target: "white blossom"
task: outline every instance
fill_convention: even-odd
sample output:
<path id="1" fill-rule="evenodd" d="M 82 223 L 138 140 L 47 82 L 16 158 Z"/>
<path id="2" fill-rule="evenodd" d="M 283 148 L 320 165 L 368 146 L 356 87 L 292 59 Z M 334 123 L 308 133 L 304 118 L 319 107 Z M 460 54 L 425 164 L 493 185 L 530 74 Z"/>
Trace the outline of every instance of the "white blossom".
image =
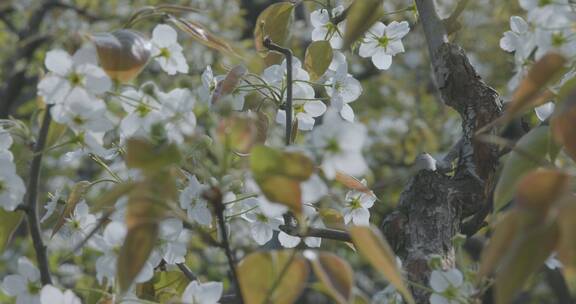
<path id="1" fill-rule="evenodd" d="M 317 41 L 326 40 L 330 42 L 333 49 L 340 49 L 343 45 L 343 35 L 345 31 L 345 27 L 346 21 L 342 21 L 336 25 L 331 21 L 329 12 L 325 9 L 321 9 L 311 12 L 310 19 L 311 23 L 314 28 L 312 31 L 311 37 L 313 41 Z M 340 5 L 331 10 L 332 16 L 336 17 L 343 13 L 344 7 Z"/>
<path id="2" fill-rule="evenodd" d="M 188 73 L 189 67 L 183 54 L 183 49 L 177 41 L 177 32 L 171 27 L 161 23 L 154 28 L 152 36 L 152 55 L 166 73 L 170 75 L 174 75 L 178 73 Z"/>
<path id="3" fill-rule="evenodd" d="M 446 271 L 436 270 L 432 271 L 430 278 L 430 285 L 434 291 L 433 292 L 430 297 L 430 304 L 459 304 L 466 300 L 473 292 L 471 285 L 469 283 L 465 282 L 462 273 L 457 269 L 454 268 Z"/>
<path id="4" fill-rule="evenodd" d="M 212 216 L 207 204 L 206 200 L 202 198 L 202 192 L 204 189 L 204 185 L 201 184 L 195 176 L 190 176 L 189 179 L 188 184 L 184 190 L 180 193 L 179 202 L 181 208 L 187 210 L 187 214 L 190 219 L 202 225 L 207 226 L 211 226 L 212 220 Z"/>
<path id="5" fill-rule="evenodd" d="M 18 273 L 5 276 L 2 282 L 2 289 L 7 296 L 16 297 L 16 304 L 40 304 L 40 291 L 42 286 L 39 281 L 40 277 L 40 271 L 25 257 L 20 257 L 18 260 L 18 264 L 17 269 Z"/>
<path id="6" fill-rule="evenodd" d="M 223 284 L 220 282 L 211 282 L 201 283 L 195 280 L 188 284 L 182 295 L 182 302 L 188 304 L 217 304 L 222 295 L 223 289 Z"/>
<path id="7" fill-rule="evenodd" d="M 49 284 L 43 287 L 41 291 L 40 299 L 42 304 L 80 304 L 82 303 L 79 297 L 75 295 L 72 290 L 66 290 L 63 292 L 59 289 Z"/>
<path id="8" fill-rule="evenodd" d="M 359 225 L 368 226 L 369 224 L 370 213 L 368 209 L 371 208 L 376 200 L 376 197 L 372 191 L 368 192 L 364 192 L 353 190 L 346 193 L 346 205 L 342 212 L 344 216 L 344 220 L 345 224 L 349 224 L 351 221 L 355 225 Z M 365 186 L 366 181 L 362 179 L 362 182 Z"/>
<path id="9" fill-rule="evenodd" d="M 371 57 L 373 63 L 378 69 L 387 70 L 391 65 L 393 56 L 397 54 L 405 51 L 403 44 L 401 40 L 410 30 L 408 22 L 404 21 L 400 22 L 393 21 L 388 26 L 381 22 L 377 22 L 368 32 L 364 40 L 361 44 L 359 50 L 359 55 L 366 58 Z"/>

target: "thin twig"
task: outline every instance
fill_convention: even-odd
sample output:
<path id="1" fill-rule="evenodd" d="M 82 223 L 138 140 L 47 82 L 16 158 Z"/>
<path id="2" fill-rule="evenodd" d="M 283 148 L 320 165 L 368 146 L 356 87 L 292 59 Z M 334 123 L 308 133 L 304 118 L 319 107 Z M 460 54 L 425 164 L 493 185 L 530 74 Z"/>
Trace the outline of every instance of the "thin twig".
<path id="1" fill-rule="evenodd" d="M 212 203 L 218 222 L 220 230 L 221 239 L 222 246 L 225 252 L 233 281 L 236 289 L 236 292 L 239 296 L 239 303 L 242 304 L 243 300 L 242 293 L 236 269 L 236 261 L 228 240 L 228 236 L 224 213 L 226 208 L 222 201 L 222 195 L 219 189 L 215 188 L 211 188 L 211 189 L 205 192 L 203 196 Z"/>
<path id="2" fill-rule="evenodd" d="M 51 284 L 51 278 L 49 270 L 49 266 L 47 256 L 46 247 L 43 242 L 38 220 L 37 201 L 38 187 L 43 154 L 38 152 L 43 150 L 46 142 L 51 121 L 50 108 L 53 106 L 49 105 L 46 109 L 37 140 L 34 146 L 34 156 L 31 163 L 28 184 L 27 186 L 28 194 L 26 202 L 26 209 L 27 220 L 36 255 L 41 277 L 41 281 L 43 285 Z"/>
<path id="3" fill-rule="evenodd" d="M 351 236 L 345 231 L 327 228 L 318 228 L 310 227 L 303 233 L 299 232 L 297 227 L 289 224 L 281 225 L 280 224 L 279 229 L 287 234 L 292 236 L 296 236 L 301 238 L 310 237 L 316 237 L 326 239 L 336 240 L 337 241 L 352 242 Z"/>
<path id="4" fill-rule="evenodd" d="M 197 276 L 188 268 L 186 264 L 182 263 L 177 263 L 176 265 L 187 278 L 191 281 L 197 280 Z"/>
<path id="5" fill-rule="evenodd" d="M 292 128 L 292 113 L 293 109 L 292 84 L 292 52 L 289 48 L 284 48 L 272 42 L 272 41 L 269 37 L 265 37 L 263 43 L 264 46 L 270 50 L 280 53 L 284 55 L 286 59 L 287 78 L 286 103 L 286 145 L 290 145 L 292 134 L 291 136 Z"/>

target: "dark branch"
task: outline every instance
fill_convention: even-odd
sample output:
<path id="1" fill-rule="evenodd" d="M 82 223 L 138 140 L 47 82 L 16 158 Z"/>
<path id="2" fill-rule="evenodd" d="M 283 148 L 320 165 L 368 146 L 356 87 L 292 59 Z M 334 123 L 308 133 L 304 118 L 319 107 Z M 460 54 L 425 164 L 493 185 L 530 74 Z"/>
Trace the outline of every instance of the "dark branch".
<path id="1" fill-rule="evenodd" d="M 351 236 L 347 233 L 349 232 L 334 229 L 324 228 L 315 228 L 311 227 L 307 229 L 307 231 L 303 233 L 299 232 L 297 227 L 289 224 L 279 226 L 279 229 L 289 235 L 303 238 L 308 237 L 317 237 L 325 239 L 329 239 L 339 241 L 352 242 Z"/>
<path id="2" fill-rule="evenodd" d="M 41 231 L 39 226 L 37 208 L 37 198 L 42 159 L 43 155 L 41 152 L 44 148 L 46 142 L 51 120 L 50 110 L 51 106 L 47 106 L 37 140 L 33 150 L 35 156 L 33 157 L 30 169 L 29 177 L 27 188 L 28 193 L 26 201 L 27 219 L 28 224 L 33 244 L 36 254 L 39 269 L 41 276 L 42 285 L 51 284 L 51 278 L 49 270 L 49 266 L 47 256 L 46 247 L 43 242 Z"/>

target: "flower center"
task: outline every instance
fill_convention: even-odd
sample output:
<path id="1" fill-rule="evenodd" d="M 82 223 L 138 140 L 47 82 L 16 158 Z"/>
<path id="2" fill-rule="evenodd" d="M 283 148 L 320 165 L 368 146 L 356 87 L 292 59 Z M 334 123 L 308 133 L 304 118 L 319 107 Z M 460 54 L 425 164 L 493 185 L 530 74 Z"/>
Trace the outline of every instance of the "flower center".
<path id="1" fill-rule="evenodd" d="M 151 109 L 146 105 L 142 103 L 138 105 L 135 110 L 138 114 L 140 117 L 144 117 L 149 113 L 151 112 Z"/>
<path id="2" fill-rule="evenodd" d="M 330 152 L 335 154 L 339 152 L 340 150 L 339 144 L 336 138 L 332 138 L 328 140 L 325 149 L 328 152 Z"/>
<path id="3" fill-rule="evenodd" d="M 299 113 L 304 112 L 304 105 L 302 104 L 296 104 L 298 105 L 294 105 L 293 109 L 295 114 Z"/>
<path id="4" fill-rule="evenodd" d="M 264 214 L 260 213 L 259 213 L 255 216 L 257 216 L 257 220 L 261 222 L 266 223 L 268 222 L 268 219 Z"/>
<path id="5" fill-rule="evenodd" d="M 29 294 L 34 295 L 39 293 L 41 289 L 36 283 L 32 282 L 28 282 L 27 289 Z"/>
<path id="6" fill-rule="evenodd" d="M 389 44 L 390 40 L 387 36 L 383 36 L 378 39 L 378 45 L 383 48 L 387 48 L 388 44 Z"/>
<path id="7" fill-rule="evenodd" d="M 539 0 L 538 6 L 542 7 L 548 5 L 552 3 L 552 0 Z"/>
<path id="8" fill-rule="evenodd" d="M 73 85 L 71 86 L 80 86 L 82 83 L 83 78 L 82 77 L 80 74 L 76 73 L 71 73 L 68 78 L 69 82 Z"/>
<path id="9" fill-rule="evenodd" d="M 75 115 L 77 116 L 73 117 L 73 123 L 77 125 L 82 125 L 84 124 L 86 120 L 82 117 L 79 115 Z"/>
<path id="10" fill-rule="evenodd" d="M 3 180 L 0 180 L 0 193 L 1 193 L 6 190 L 7 186 L 6 188 L 5 184 Z"/>
<path id="11" fill-rule="evenodd" d="M 359 197 L 355 197 L 352 201 L 349 202 L 349 207 L 353 209 L 358 209 L 362 207 Z"/>
<path id="12" fill-rule="evenodd" d="M 566 39 L 562 33 L 554 33 L 551 38 L 552 41 L 551 42 L 554 47 L 559 47 L 563 46 L 566 42 Z"/>
<path id="13" fill-rule="evenodd" d="M 459 293 L 458 288 L 457 288 L 454 286 L 450 285 L 442 294 L 445 298 L 450 299 L 455 299 L 458 297 Z"/>
<path id="14" fill-rule="evenodd" d="M 159 56 L 161 57 L 168 58 L 170 57 L 170 51 L 166 48 L 162 48 L 161 47 L 160 52 Z"/>

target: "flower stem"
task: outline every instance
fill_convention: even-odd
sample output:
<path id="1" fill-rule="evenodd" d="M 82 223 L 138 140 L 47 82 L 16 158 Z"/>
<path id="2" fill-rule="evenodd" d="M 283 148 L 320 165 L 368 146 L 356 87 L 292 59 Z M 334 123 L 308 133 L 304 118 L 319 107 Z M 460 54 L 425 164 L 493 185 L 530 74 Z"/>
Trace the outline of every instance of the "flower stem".
<path id="1" fill-rule="evenodd" d="M 34 154 L 30 168 L 27 188 L 28 194 L 26 200 L 26 215 L 30 233 L 35 251 L 39 269 L 41 276 L 41 281 L 43 285 L 51 284 L 51 278 L 49 270 L 46 247 L 43 242 L 38 220 L 37 201 L 38 187 L 43 154 L 39 152 L 43 150 L 46 143 L 51 120 L 50 109 L 53 105 L 48 105 L 46 109 L 37 140 L 34 146 L 33 152 Z"/>

